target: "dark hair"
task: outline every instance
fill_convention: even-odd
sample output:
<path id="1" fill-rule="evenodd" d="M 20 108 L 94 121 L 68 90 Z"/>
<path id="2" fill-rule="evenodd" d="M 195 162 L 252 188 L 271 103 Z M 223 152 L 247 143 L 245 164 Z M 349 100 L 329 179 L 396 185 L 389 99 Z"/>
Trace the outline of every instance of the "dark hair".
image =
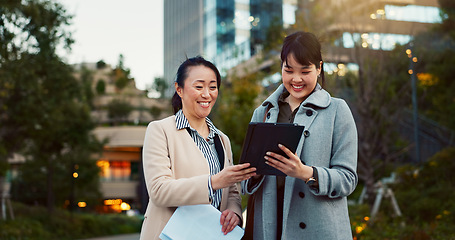
<path id="1" fill-rule="evenodd" d="M 192 58 L 187 58 L 179 67 L 177 71 L 176 78 L 175 82 L 177 82 L 178 86 L 182 88 L 184 88 L 184 83 L 186 79 L 188 76 L 189 69 L 192 67 L 199 66 L 204 66 L 213 70 L 216 76 L 217 82 L 217 88 L 219 89 L 221 82 L 221 77 L 219 72 L 215 65 L 209 61 L 205 60 L 202 56 L 197 56 Z M 174 112 L 174 114 L 178 112 L 182 107 L 182 101 L 179 95 L 175 92 L 172 99 L 172 105 Z"/>
<path id="2" fill-rule="evenodd" d="M 303 65 L 307 65 L 314 64 L 318 70 L 319 66 L 319 62 L 322 61 L 321 49 L 321 45 L 319 41 L 315 35 L 311 33 L 299 31 L 294 33 L 287 36 L 284 40 L 281 53 L 281 67 L 285 63 L 287 63 L 287 59 L 290 54 L 293 54 L 297 62 Z M 321 74 L 322 87 L 324 84 L 324 75 L 323 64 L 321 67 Z"/>

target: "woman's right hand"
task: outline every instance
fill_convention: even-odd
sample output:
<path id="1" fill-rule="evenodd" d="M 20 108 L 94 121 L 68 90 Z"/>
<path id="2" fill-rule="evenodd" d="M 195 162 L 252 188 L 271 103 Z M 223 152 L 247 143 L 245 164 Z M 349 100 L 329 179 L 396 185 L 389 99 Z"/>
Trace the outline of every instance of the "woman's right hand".
<path id="1" fill-rule="evenodd" d="M 235 165 L 226 167 L 221 171 L 215 175 L 211 176 L 211 180 L 212 188 L 216 190 L 231 186 L 236 183 L 246 180 L 256 175 L 256 168 L 250 166 L 248 162 L 243 164 Z"/>

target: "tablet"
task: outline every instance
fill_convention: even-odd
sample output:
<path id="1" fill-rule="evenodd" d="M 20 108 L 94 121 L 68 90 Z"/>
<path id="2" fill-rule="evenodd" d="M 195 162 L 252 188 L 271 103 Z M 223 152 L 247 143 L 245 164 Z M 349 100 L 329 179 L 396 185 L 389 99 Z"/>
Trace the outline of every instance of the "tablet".
<path id="1" fill-rule="evenodd" d="M 301 137 L 304 130 L 304 126 L 300 126 L 292 123 L 273 123 L 251 122 L 248 127 L 247 133 L 244 140 L 241 157 L 239 163 L 250 163 L 252 167 L 256 167 L 256 173 L 263 175 L 279 175 L 284 176 L 284 173 L 266 164 L 264 157 L 268 151 L 274 152 L 282 155 L 287 156 L 278 146 L 279 143 L 285 146 L 293 152 L 295 152 Z"/>

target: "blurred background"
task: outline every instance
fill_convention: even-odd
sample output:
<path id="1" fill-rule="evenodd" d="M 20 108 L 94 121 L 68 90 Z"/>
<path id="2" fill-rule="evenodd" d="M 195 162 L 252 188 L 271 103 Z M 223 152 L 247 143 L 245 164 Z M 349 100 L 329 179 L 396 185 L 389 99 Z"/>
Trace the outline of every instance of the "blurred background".
<path id="1" fill-rule="evenodd" d="M 1 204 L 0 239 L 77 239 L 108 235 L 139 232 L 148 198 L 144 183 L 142 167 L 142 146 L 147 123 L 173 114 L 170 99 L 174 91 L 173 84 L 177 68 L 186 58 L 201 55 L 216 64 L 222 74 L 220 96 L 210 117 L 218 128 L 230 136 L 235 160 L 239 159 L 244 136 L 253 111 L 281 83 L 280 50 L 283 38 L 294 31 L 310 31 L 319 37 L 322 43 L 325 77 L 324 87 L 334 96 L 345 99 L 353 112 L 359 135 L 358 188 L 348 199 L 354 239 L 455 239 L 455 192 L 455 160 L 455 96 L 455 2 L 450 0 L 221 0 L 205 1 L 191 0 L 135 1 L 1 0 L 0 5 L 0 182 Z"/>

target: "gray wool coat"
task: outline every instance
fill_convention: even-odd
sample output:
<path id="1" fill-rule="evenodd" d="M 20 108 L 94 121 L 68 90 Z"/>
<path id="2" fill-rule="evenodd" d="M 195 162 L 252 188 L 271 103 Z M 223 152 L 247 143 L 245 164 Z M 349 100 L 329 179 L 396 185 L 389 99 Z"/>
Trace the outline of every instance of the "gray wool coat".
<path id="1" fill-rule="evenodd" d="M 284 199 L 282 239 L 292 240 L 297 239 L 352 239 L 352 235 L 348 211 L 347 198 L 354 190 L 358 182 L 357 167 L 357 131 L 351 111 L 344 100 L 332 97 L 318 85 L 313 93 L 301 104 L 293 122 L 305 126 L 306 134 L 302 135 L 297 151 L 302 161 L 305 165 L 316 167 L 318 174 L 319 190 L 312 189 L 302 180 L 286 176 Z M 266 176 L 255 186 L 249 186 L 249 180 L 241 182 L 243 195 L 255 193 L 254 239 L 262 240 L 269 239 L 276 239 L 277 216 L 276 211 L 276 176 Z M 278 99 L 284 88 L 282 84 L 254 112 L 251 122 L 262 122 L 266 113 L 267 105 L 271 103 L 271 108 L 267 114 L 266 122 L 276 122 L 279 110 Z"/>

